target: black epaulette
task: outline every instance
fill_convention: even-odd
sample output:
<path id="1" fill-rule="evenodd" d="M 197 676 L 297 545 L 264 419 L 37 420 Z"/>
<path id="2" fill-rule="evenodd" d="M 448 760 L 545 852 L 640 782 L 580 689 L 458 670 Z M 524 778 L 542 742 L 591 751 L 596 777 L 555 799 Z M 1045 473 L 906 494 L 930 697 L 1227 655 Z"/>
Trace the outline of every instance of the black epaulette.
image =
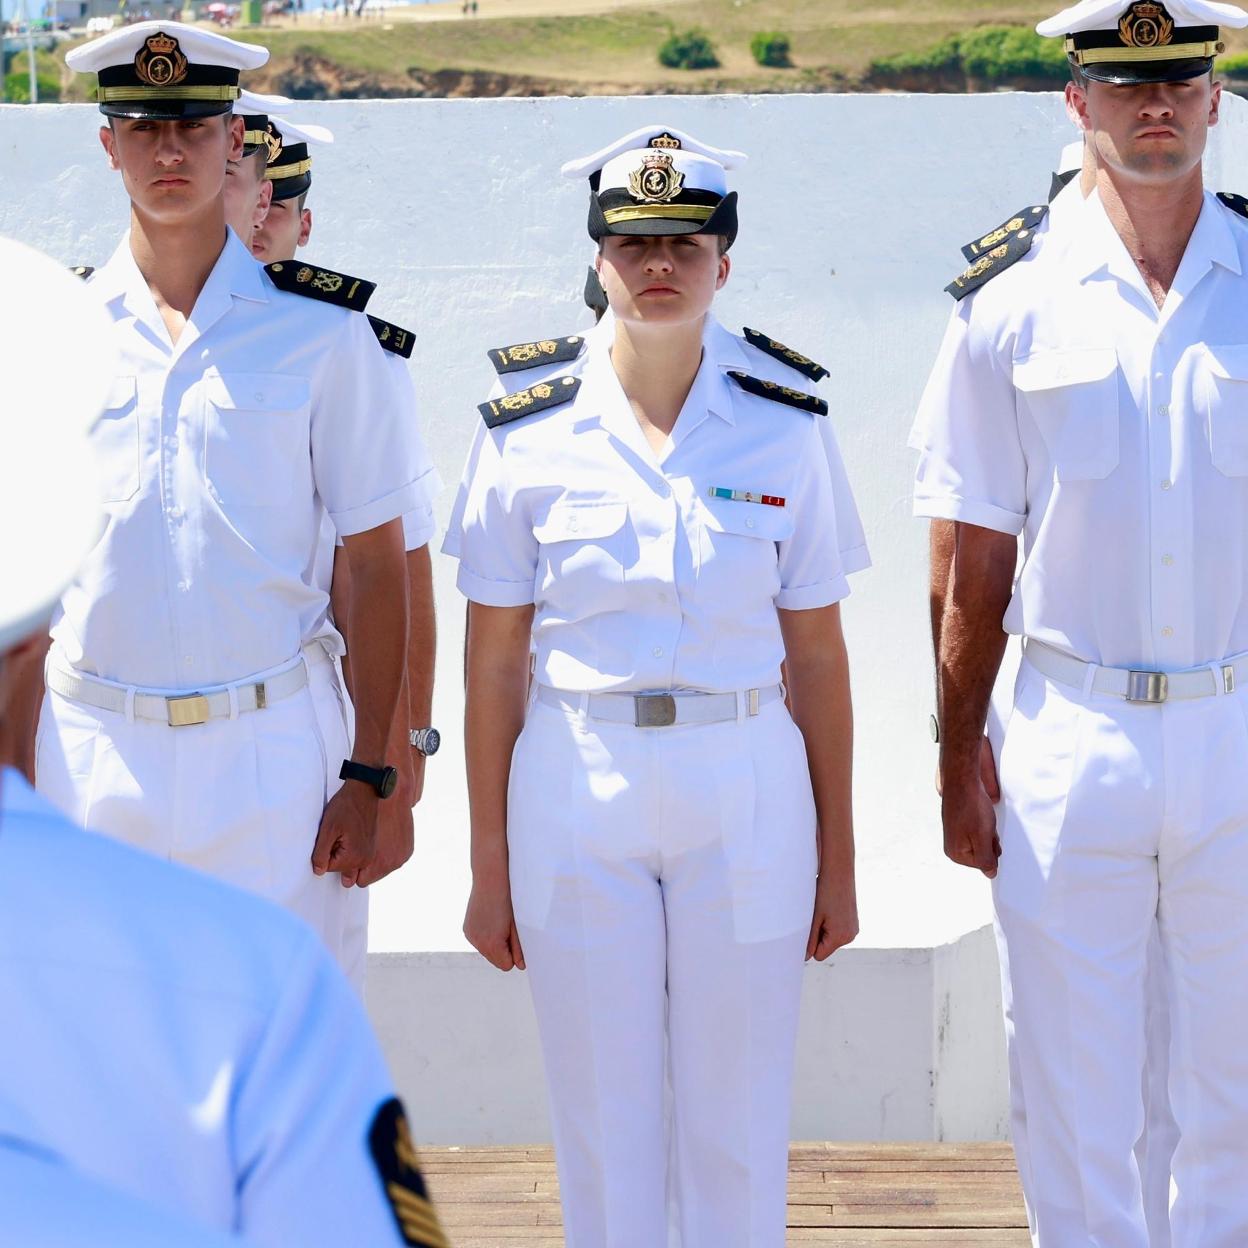
<path id="1" fill-rule="evenodd" d="M 367 318 L 380 344 L 384 349 L 406 359 L 411 357 L 414 343 L 414 333 L 367 313 Z"/>
<path id="2" fill-rule="evenodd" d="M 430 1198 L 402 1104 L 397 1098 L 391 1098 L 380 1106 L 369 1129 L 368 1145 L 383 1190 L 395 1219 L 403 1243 L 418 1248 L 450 1248 Z"/>
<path id="3" fill-rule="evenodd" d="M 82 265 L 71 267 L 69 271 L 74 275 L 84 280 L 90 277 L 95 271 L 94 267 L 90 266 Z"/>
<path id="4" fill-rule="evenodd" d="M 1217 197 L 1219 201 L 1232 211 L 1243 217 L 1248 217 L 1248 197 L 1236 193 L 1218 192 Z"/>
<path id="5" fill-rule="evenodd" d="M 963 246 L 961 250 L 968 262 L 972 262 L 1005 242 L 1013 236 L 1031 232 L 1047 217 L 1049 206 L 1045 204 L 1026 208 L 1015 214 L 999 226 L 982 237 Z"/>
<path id="6" fill-rule="evenodd" d="M 829 410 L 828 405 L 824 400 L 801 391 L 782 386 L 772 381 L 761 380 L 743 372 L 730 370 L 728 374 L 742 389 L 754 395 L 820 415 L 827 415 Z"/>
<path id="7" fill-rule="evenodd" d="M 314 266 L 290 261 L 273 263 L 265 266 L 265 271 L 279 289 L 309 297 L 363 313 L 376 287 L 376 283 Z"/>
<path id="8" fill-rule="evenodd" d="M 749 343 L 816 382 L 831 374 L 826 368 L 777 341 L 755 330 L 745 327 L 742 332 Z"/>
<path id="9" fill-rule="evenodd" d="M 1013 265 L 1030 251 L 1034 241 L 1034 231 L 1024 230 L 1009 237 L 1007 241 L 994 248 L 979 258 L 944 289 L 958 302 Z"/>
<path id="10" fill-rule="evenodd" d="M 563 376 L 479 405 L 479 409 L 487 427 L 492 429 L 538 411 L 564 404 L 574 398 L 581 384 L 578 378 Z"/>
<path id="11" fill-rule="evenodd" d="M 488 354 L 493 366 L 500 375 L 529 369 L 545 364 L 565 363 L 578 357 L 584 349 L 584 337 L 577 335 L 563 338 L 544 340 L 491 349 Z"/>

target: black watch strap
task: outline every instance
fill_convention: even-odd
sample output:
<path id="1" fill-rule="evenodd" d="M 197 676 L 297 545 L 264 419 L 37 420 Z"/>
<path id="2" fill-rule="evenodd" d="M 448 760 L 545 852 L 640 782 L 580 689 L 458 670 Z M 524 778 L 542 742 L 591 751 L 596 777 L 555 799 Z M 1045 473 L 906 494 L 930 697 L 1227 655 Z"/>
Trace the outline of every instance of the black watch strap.
<path id="1" fill-rule="evenodd" d="M 397 785 L 398 773 L 396 768 L 392 766 L 373 767 L 349 760 L 344 760 L 338 777 L 343 780 L 352 780 L 368 784 L 381 799 L 389 798 L 393 793 Z"/>

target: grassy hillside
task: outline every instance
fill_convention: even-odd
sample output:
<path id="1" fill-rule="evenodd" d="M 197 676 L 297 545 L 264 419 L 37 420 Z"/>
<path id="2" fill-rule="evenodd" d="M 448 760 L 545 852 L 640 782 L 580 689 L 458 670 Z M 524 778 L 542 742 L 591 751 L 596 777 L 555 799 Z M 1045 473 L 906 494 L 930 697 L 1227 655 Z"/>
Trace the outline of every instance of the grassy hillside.
<path id="1" fill-rule="evenodd" d="M 924 51 L 973 26 L 1013 24 L 1026 28 L 1051 11 L 1051 2 L 1023 0 L 893 0 L 866 6 L 843 0 L 662 0 L 602 0 L 601 12 L 557 15 L 558 0 L 550 0 L 550 15 L 422 21 L 429 13 L 394 14 L 381 21 L 338 22 L 306 16 L 298 27 L 239 30 L 240 37 L 269 45 L 274 56 L 270 67 L 248 79 L 257 90 L 282 90 L 300 96 L 366 95 L 603 93 L 862 89 L 867 70 L 877 58 Z M 722 66 L 698 71 L 664 69 L 657 61 L 657 49 L 670 32 L 694 27 L 704 29 L 715 43 Z M 748 47 L 751 36 L 761 30 L 780 30 L 791 36 L 793 68 L 765 70 L 754 63 Z M 66 81 L 66 98 L 84 98 L 82 81 Z M 1230 31 L 1228 41 L 1233 49 L 1248 48 L 1248 36 Z"/>

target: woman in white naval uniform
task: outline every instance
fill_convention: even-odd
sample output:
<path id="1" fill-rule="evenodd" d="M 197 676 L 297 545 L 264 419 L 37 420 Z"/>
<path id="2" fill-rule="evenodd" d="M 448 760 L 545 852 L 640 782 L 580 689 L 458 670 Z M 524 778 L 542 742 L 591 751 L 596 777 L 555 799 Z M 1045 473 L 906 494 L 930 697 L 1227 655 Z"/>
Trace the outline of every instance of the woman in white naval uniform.
<path id="1" fill-rule="evenodd" d="M 564 171 L 591 178 L 590 234 L 600 245 L 597 266 L 616 318 L 612 337 L 596 336 L 568 371 L 481 406 L 486 425 L 462 485 L 459 584 L 470 600 L 467 737 L 474 881 L 464 931 L 495 966 L 529 970 L 548 1074 L 568 1248 L 650 1248 L 668 1242 L 668 1208 L 683 1248 L 780 1248 L 784 1241 L 789 1103 L 803 956 L 823 958 L 857 934 L 850 793 L 852 723 L 847 663 L 837 604 L 847 593 L 845 550 L 860 567 L 861 528 L 841 534 L 821 399 L 718 364 L 709 307 L 728 276 L 737 209 L 724 170 L 739 158 L 658 126 L 639 131 Z M 671 1169 L 664 1106 L 665 1070 L 672 1086 Z M 792 718 L 779 681 L 782 660 L 790 671 Z"/>

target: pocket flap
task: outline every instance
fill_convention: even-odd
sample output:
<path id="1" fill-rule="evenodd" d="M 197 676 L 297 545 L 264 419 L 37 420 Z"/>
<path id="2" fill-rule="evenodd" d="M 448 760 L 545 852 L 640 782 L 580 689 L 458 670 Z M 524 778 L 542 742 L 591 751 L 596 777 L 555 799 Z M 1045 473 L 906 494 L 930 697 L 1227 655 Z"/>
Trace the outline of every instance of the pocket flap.
<path id="1" fill-rule="evenodd" d="M 1215 375 L 1229 380 L 1248 381 L 1248 345 L 1241 344 L 1219 345 L 1204 344 L 1204 349 L 1210 370 Z"/>
<path id="2" fill-rule="evenodd" d="M 107 400 L 104 406 L 109 409 L 118 409 L 129 406 L 136 401 L 137 387 L 136 378 L 132 376 L 122 376 L 114 378 L 109 390 Z"/>
<path id="3" fill-rule="evenodd" d="M 1116 353 L 1112 347 L 1036 354 L 1013 365 L 1013 382 L 1018 391 L 1032 392 L 1103 380 L 1111 375 L 1117 367 Z"/>
<path id="4" fill-rule="evenodd" d="M 286 411 L 299 409 L 308 403 L 310 394 L 308 382 L 303 378 L 269 374 L 232 373 L 215 375 L 205 381 L 209 401 L 219 408 Z"/>
<path id="5" fill-rule="evenodd" d="M 795 527 L 794 517 L 786 507 L 719 499 L 709 499 L 705 501 L 707 527 L 713 531 L 779 542 L 791 537 Z"/>
<path id="6" fill-rule="evenodd" d="M 624 525 L 628 512 L 627 504 L 624 500 L 604 501 L 560 501 L 552 505 L 545 519 L 534 525 L 534 536 L 543 544 L 563 541 L 601 539 L 618 532 Z"/>

